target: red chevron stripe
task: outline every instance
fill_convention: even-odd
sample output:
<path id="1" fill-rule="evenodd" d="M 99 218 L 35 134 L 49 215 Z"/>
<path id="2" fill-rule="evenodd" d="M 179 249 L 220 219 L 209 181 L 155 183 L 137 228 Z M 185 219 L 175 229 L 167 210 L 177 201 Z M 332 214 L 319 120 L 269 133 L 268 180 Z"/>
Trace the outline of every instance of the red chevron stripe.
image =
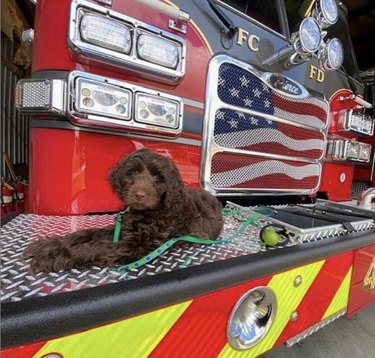
<path id="1" fill-rule="evenodd" d="M 227 322 L 230 314 L 235 304 L 241 296 L 253 287 L 267 285 L 271 277 L 267 277 L 261 279 L 203 296 L 196 298 L 155 349 L 150 356 L 151 358 L 164 357 L 184 357 L 191 358 L 192 354 L 199 356 L 209 356 L 213 357 L 218 355 L 227 342 L 226 335 Z"/>
<path id="2" fill-rule="evenodd" d="M 275 346 L 282 343 L 300 333 L 316 323 L 320 322 L 344 278 L 353 263 L 353 252 L 347 252 L 347 253 L 334 257 L 328 258 L 302 301 L 297 309 L 299 316 L 297 320 L 293 322 L 289 322 L 276 342 Z"/>
<path id="3" fill-rule="evenodd" d="M 44 342 L 40 342 L 24 346 L 19 346 L 14 348 L 6 349 L 1 351 L 1 357 L 4 358 L 30 358 L 40 350 L 47 342 L 48 341 L 42 341 Z"/>

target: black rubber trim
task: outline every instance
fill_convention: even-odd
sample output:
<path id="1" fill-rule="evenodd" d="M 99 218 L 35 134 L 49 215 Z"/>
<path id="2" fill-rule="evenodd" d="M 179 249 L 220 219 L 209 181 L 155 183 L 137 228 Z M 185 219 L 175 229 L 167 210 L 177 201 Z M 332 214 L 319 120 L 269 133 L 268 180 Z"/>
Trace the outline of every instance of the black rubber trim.
<path id="1" fill-rule="evenodd" d="M 229 259 L 132 280 L 76 291 L 41 297 L 30 298 L 17 302 L 4 303 L 1 308 L 2 328 L 2 348 L 27 344 L 38 341 L 50 339 L 77 332 L 119 320 L 168 305 L 173 304 L 228 287 L 306 264 L 342 253 L 375 244 L 375 229 L 364 233 L 357 233 L 325 240 L 272 251 Z"/>

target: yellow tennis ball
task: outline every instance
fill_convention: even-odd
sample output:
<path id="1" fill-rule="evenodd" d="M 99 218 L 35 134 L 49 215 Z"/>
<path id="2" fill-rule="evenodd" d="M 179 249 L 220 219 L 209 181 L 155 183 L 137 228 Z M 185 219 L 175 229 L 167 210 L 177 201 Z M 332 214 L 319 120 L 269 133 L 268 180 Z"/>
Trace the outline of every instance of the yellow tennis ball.
<path id="1" fill-rule="evenodd" d="M 269 227 L 265 229 L 262 234 L 262 239 L 266 245 L 271 246 L 276 246 L 279 242 L 280 237 L 278 233 L 271 227 Z"/>

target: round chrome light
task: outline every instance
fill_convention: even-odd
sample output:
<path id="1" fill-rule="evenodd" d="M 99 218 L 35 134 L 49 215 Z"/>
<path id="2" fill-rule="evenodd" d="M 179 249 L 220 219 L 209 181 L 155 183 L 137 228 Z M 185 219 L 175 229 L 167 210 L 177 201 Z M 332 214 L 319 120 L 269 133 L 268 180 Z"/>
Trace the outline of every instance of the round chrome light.
<path id="1" fill-rule="evenodd" d="M 320 10 L 324 20 L 323 21 L 324 25 L 328 25 L 326 26 L 332 25 L 337 22 L 338 18 L 338 8 L 335 0 L 320 0 L 319 3 Z"/>
<path id="2" fill-rule="evenodd" d="M 299 38 L 301 45 L 301 50 L 308 53 L 312 53 L 316 52 L 319 48 L 321 43 L 321 30 L 317 20 L 311 17 L 307 17 L 301 22 L 299 30 Z"/>
<path id="3" fill-rule="evenodd" d="M 337 70 L 342 66 L 344 58 L 343 46 L 340 40 L 335 38 L 329 40 L 319 55 L 320 65 L 324 70 Z"/>
<path id="4" fill-rule="evenodd" d="M 272 325 L 276 312 L 276 298 L 272 290 L 266 287 L 257 287 L 252 289 L 240 298 L 232 311 L 228 321 L 227 330 L 227 338 L 230 345 L 235 349 L 242 350 L 247 349 L 257 344 L 266 334 Z"/>

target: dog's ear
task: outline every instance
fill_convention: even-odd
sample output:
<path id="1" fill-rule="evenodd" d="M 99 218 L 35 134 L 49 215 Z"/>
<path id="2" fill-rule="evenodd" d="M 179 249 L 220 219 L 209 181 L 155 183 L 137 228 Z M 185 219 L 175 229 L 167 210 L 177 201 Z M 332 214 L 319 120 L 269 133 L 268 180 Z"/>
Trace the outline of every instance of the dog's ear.
<path id="1" fill-rule="evenodd" d="M 173 210 L 174 206 L 179 207 L 181 204 L 181 200 L 185 200 L 185 187 L 181 176 L 179 171 L 174 163 L 170 162 L 166 175 L 166 183 L 167 189 L 164 195 L 163 201 L 164 207 Z"/>
<path id="2" fill-rule="evenodd" d="M 123 166 L 122 162 L 125 160 L 123 159 L 122 161 L 113 167 L 110 171 L 108 175 L 108 179 L 113 191 L 114 192 L 120 196 L 122 192 L 122 185 L 123 185 L 121 181 L 121 170 Z"/>

